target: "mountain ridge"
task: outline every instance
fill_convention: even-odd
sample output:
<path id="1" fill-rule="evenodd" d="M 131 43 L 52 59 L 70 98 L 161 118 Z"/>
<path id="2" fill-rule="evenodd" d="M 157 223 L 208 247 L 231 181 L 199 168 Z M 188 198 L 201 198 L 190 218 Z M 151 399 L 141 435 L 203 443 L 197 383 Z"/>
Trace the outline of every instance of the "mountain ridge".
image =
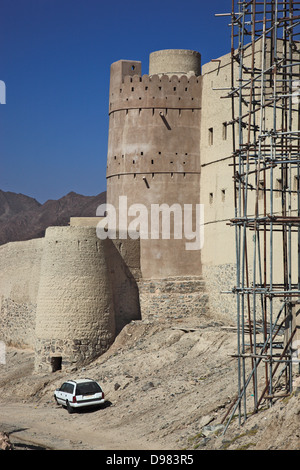
<path id="1" fill-rule="evenodd" d="M 42 204 L 33 198 L 20 193 L 8 192 L 0 190 L 0 245 L 14 241 L 21 241 L 43 237 L 45 233 L 46 228 L 50 226 L 67 226 L 71 217 L 91 217 L 96 216 L 96 211 L 98 206 L 106 202 L 106 192 L 102 192 L 94 196 L 85 196 L 72 191 L 57 200 L 51 198 Z"/>

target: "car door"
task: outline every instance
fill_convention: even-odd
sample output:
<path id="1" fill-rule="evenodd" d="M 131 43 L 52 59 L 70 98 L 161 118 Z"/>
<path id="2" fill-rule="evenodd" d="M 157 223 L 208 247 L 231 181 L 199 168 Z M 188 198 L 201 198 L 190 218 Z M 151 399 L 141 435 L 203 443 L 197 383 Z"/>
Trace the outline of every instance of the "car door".
<path id="1" fill-rule="evenodd" d="M 66 396 L 66 392 L 65 391 L 67 387 L 67 383 L 63 383 L 60 388 L 56 391 L 56 397 L 59 404 L 64 405 L 65 403 Z"/>
<path id="2" fill-rule="evenodd" d="M 73 401 L 74 389 L 74 384 L 68 383 L 67 383 L 65 388 L 64 391 L 64 397 L 65 403 L 63 404 L 67 404 L 67 402 L 71 403 Z"/>

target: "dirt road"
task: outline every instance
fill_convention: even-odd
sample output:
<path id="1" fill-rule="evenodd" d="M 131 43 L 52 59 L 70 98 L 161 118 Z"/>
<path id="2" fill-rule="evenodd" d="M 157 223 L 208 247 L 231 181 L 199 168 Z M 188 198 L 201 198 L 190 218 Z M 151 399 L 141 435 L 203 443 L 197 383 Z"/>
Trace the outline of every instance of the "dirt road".
<path id="1" fill-rule="evenodd" d="M 33 371 L 33 351 L 8 348 L 6 364 L 0 366 L 0 431 L 8 432 L 12 442 L 20 443 L 25 442 L 44 448 L 78 450 L 162 450 L 239 448 L 245 446 L 250 449 L 300 448 L 300 401 L 297 392 L 288 401 L 279 400 L 271 410 L 267 409 L 248 419 L 241 430 L 235 419 L 224 437 L 220 433 L 222 420 L 236 394 L 236 360 L 231 356 L 235 353 L 236 335 L 231 326 L 208 319 L 190 319 L 189 323 L 177 322 L 133 322 L 124 328 L 109 351 L 83 370 L 63 371 L 36 376 Z M 70 414 L 54 402 L 53 391 L 67 378 L 91 377 L 100 382 L 105 392 L 106 406 L 100 409 Z"/>

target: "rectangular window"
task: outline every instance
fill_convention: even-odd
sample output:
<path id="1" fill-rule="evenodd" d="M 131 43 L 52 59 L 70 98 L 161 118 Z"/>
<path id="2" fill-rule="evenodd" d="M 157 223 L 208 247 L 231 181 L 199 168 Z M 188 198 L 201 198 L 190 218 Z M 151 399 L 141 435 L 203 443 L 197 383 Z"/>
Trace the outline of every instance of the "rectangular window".
<path id="1" fill-rule="evenodd" d="M 281 197 L 281 192 L 283 188 L 282 181 L 282 179 L 276 179 L 276 183 L 275 188 L 276 192 L 275 193 L 275 197 Z"/>
<path id="2" fill-rule="evenodd" d="M 222 128 L 222 136 L 223 140 L 227 140 L 227 123 L 225 123 L 227 122 L 223 123 Z"/>
<path id="3" fill-rule="evenodd" d="M 209 193 L 209 203 L 212 204 L 213 202 L 213 193 Z"/>
<path id="4" fill-rule="evenodd" d="M 259 184 L 258 191 L 259 189 L 258 195 L 259 199 L 263 199 L 265 186 L 264 181 L 265 180 L 261 180 L 257 183 Z"/>
<path id="5" fill-rule="evenodd" d="M 209 144 L 210 146 L 213 145 L 213 128 L 209 128 L 208 131 L 209 131 L 208 136 L 209 140 Z"/>

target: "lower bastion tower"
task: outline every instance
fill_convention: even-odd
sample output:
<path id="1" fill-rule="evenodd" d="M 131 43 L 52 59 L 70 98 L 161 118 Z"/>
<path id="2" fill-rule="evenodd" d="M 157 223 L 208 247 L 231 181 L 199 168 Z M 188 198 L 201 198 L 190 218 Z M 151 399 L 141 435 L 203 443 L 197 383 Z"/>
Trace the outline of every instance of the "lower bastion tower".
<path id="1" fill-rule="evenodd" d="M 159 235 L 155 232 L 157 225 L 153 228 L 153 211 L 158 210 L 157 205 L 168 205 L 169 208 L 181 210 L 183 224 L 185 204 L 194 209 L 192 216 L 196 217 L 196 204 L 200 204 L 200 114 L 201 100 L 200 53 L 189 50 L 162 50 L 150 54 L 149 75 L 141 75 L 141 62 L 126 60 L 117 61 L 111 65 L 109 104 L 109 134 L 107 168 L 107 201 L 115 207 L 118 214 L 121 196 L 126 196 L 128 208 L 140 203 L 147 208 L 148 240 L 145 233 L 141 234 L 141 270 L 144 278 L 161 278 L 173 276 L 201 276 L 200 250 L 186 249 L 185 226 L 179 227 L 177 218 L 177 233 L 174 229 L 175 216 L 179 216 L 179 212 L 165 212 L 165 217 L 169 215 L 171 232 L 168 240 L 168 233 L 161 233 L 162 215 L 160 216 Z M 129 213 L 127 222 L 129 226 L 133 216 Z"/>

